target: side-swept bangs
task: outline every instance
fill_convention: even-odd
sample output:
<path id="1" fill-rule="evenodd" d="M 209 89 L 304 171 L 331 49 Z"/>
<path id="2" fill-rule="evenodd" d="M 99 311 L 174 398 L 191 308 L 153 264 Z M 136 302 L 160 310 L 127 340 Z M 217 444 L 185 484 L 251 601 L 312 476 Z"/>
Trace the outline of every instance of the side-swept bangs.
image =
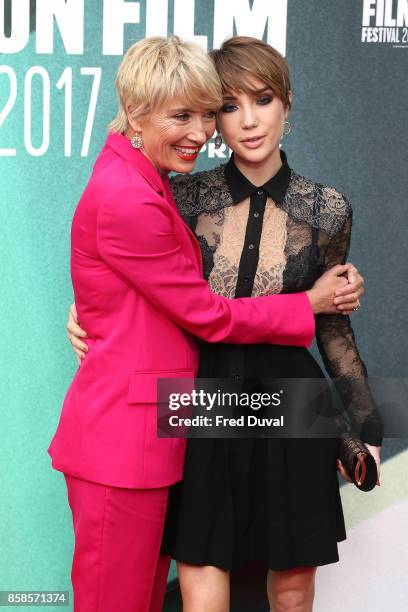
<path id="1" fill-rule="evenodd" d="M 251 37 L 237 36 L 226 40 L 219 49 L 211 51 L 210 55 L 213 60 L 222 85 L 223 92 L 240 91 L 247 93 L 254 93 L 254 88 L 250 79 L 254 77 L 265 83 L 282 101 L 285 107 L 291 108 L 288 93 L 291 89 L 288 64 L 285 58 L 275 49 L 262 41 Z"/>

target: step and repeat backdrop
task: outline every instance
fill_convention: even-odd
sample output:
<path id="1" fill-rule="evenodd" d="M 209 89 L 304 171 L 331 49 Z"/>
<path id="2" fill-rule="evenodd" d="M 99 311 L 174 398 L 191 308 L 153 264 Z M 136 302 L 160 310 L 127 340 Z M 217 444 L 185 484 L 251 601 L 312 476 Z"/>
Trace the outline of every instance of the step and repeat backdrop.
<path id="1" fill-rule="evenodd" d="M 406 376 L 408 344 L 406 261 L 408 210 L 407 184 L 408 0 L 332 0 L 304 2 L 296 0 L 0 0 L 0 226 L 1 285 L 0 458 L 0 590 L 69 590 L 73 535 L 63 476 L 52 470 L 46 450 L 58 421 L 61 404 L 77 365 L 64 331 L 68 308 L 73 299 L 69 270 L 70 224 L 73 212 L 106 136 L 106 126 L 116 113 L 115 73 L 123 53 L 132 43 L 147 36 L 175 33 L 210 50 L 232 35 L 251 35 L 269 42 L 289 59 L 293 92 L 292 133 L 282 141 L 291 166 L 300 173 L 346 192 L 355 210 L 350 258 L 365 276 L 366 292 L 361 310 L 352 317 L 360 351 L 371 376 L 402 378 Z M 408 605 L 406 580 L 408 524 L 407 439 L 386 437 L 382 452 L 381 486 L 365 495 L 343 481 L 341 490 L 349 538 L 339 545 L 340 562 L 319 569 L 316 608 L 320 612 L 406 610 Z M 213 139 L 203 149 L 196 169 L 210 168 L 228 159 L 227 148 L 215 149 Z"/>

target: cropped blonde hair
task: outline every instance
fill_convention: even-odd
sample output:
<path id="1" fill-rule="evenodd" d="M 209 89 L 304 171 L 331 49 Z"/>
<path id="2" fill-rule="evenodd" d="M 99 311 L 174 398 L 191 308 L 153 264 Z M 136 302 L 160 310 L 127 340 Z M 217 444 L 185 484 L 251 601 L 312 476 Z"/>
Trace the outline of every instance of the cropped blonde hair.
<path id="1" fill-rule="evenodd" d="M 127 111 L 128 104 L 132 106 L 132 117 L 148 114 L 158 108 L 167 101 L 177 97 L 182 99 L 189 109 L 205 109 L 217 111 L 222 106 L 222 91 L 220 81 L 213 63 L 206 53 L 196 44 L 184 41 L 175 35 L 168 37 L 152 37 L 141 40 L 130 47 L 124 56 L 118 70 L 115 82 L 119 99 L 119 108 L 116 117 L 107 127 L 110 131 L 123 133 L 128 128 Z"/>

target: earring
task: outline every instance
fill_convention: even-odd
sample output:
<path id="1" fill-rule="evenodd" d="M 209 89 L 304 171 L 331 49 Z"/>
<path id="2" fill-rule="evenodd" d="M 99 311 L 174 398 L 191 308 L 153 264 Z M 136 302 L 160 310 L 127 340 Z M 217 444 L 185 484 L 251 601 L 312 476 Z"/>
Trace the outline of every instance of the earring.
<path id="1" fill-rule="evenodd" d="M 292 126 L 290 122 L 286 120 L 285 120 L 283 124 L 283 127 L 282 136 L 290 134 L 292 130 Z"/>
<path id="2" fill-rule="evenodd" d="M 216 150 L 217 149 L 218 149 L 222 146 L 223 142 L 221 134 L 217 133 L 217 135 L 214 142 Z"/>
<path id="3" fill-rule="evenodd" d="M 132 147 L 139 149 L 142 147 L 143 143 L 142 137 L 141 137 L 139 133 L 136 132 L 134 136 L 130 139 Z"/>

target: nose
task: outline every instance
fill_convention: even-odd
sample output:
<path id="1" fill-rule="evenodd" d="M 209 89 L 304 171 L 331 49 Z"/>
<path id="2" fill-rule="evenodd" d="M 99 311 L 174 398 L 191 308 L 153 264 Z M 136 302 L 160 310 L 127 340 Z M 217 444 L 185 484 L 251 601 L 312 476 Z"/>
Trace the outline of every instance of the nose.
<path id="1" fill-rule="evenodd" d="M 241 121 L 241 127 L 244 129 L 250 129 L 257 126 L 258 120 L 257 122 L 256 111 L 252 104 L 247 104 L 242 106 Z"/>
<path id="2" fill-rule="evenodd" d="M 215 128 L 215 118 L 214 121 L 214 125 L 210 124 L 201 117 L 197 117 L 191 126 L 191 128 L 188 138 L 194 142 L 198 145 L 204 145 L 214 132 Z"/>

